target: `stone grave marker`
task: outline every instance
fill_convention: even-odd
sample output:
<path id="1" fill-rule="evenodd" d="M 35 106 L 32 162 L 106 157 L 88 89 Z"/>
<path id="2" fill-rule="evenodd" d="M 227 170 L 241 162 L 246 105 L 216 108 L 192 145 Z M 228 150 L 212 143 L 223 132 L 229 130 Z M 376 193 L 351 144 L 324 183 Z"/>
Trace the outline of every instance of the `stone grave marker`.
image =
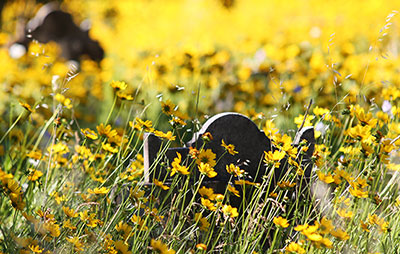
<path id="1" fill-rule="evenodd" d="M 226 170 L 226 165 L 233 164 L 238 166 L 243 169 L 248 173 L 247 180 L 258 183 L 263 182 L 263 176 L 270 174 L 269 170 L 263 161 L 264 157 L 264 151 L 275 151 L 276 149 L 268 137 L 246 116 L 236 113 L 222 113 L 214 116 L 207 120 L 202 127 L 184 147 L 172 148 L 164 149 L 162 140 L 150 133 L 146 133 L 144 137 L 144 168 L 145 180 L 148 184 L 152 183 L 154 178 L 161 180 L 167 179 L 164 183 L 168 185 L 169 178 L 169 173 L 166 169 L 177 155 L 177 152 L 181 154 L 183 163 L 186 159 L 187 166 L 191 161 L 189 154 L 190 147 L 207 149 L 211 149 L 216 155 L 216 159 L 217 163 L 214 167 L 217 176 L 213 178 L 204 177 L 203 185 L 211 187 L 218 193 L 224 193 L 228 183 L 232 176 Z M 308 148 L 304 155 L 300 156 L 298 162 L 304 170 L 304 177 L 308 182 L 310 177 L 312 168 L 311 157 L 314 151 L 315 141 L 313 127 L 306 127 L 299 130 L 294 141 L 294 146 L 298 146 L 301 141 L 306 140 Z M 286 172 L 285 165 L 287 163 L 282 162 L 280 167 L 275 169 L 273 176 L 273 181 L 275 185 Z M 227 144 L 233 144 L 238 153 L 234 155 L 228 154 L 221 145 L 222 139 Z M 201 136 L 207 132 L 211 134 L 212 140 L 205 142 Z M 192 181 L 195 181 L 199 174 L 196 166 L 194 172 L 191 172 Z M 236 205 L 242 200 L 238 198 Z"/>
<path id="2" fill-rule="evenodd" d="M 60 47 L 62 51 L 62 56 L 67 60 L 79 61 L 82 55 L 86 55 L 95 61 L 101 61 L 104 56 L 104 51 L 99 42 L 89 37 L 89 27 L 79 26 L 75 24 L 71 14 L 59 9 L 59 4 L 56 2 L 51 2 L 42 6 L 37 13 L 36 16 L 29 21 L 22 32 L 20 38 L 15 42 L 11 46 L 9 50 L 11 55 L 18 58 L 24 54 L 15 51 L 20 51 L 24 53 L 20 48 L 24 47 L 26 51 L 31 40 L 36 40 L 41 43 L 46 43 L 50 41 L 56 42 Z"/>

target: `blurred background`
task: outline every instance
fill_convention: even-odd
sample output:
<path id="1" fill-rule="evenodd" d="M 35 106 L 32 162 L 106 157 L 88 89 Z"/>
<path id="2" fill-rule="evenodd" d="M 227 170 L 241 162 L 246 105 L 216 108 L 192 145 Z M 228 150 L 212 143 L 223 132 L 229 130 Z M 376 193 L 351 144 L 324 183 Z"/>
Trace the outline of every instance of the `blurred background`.
<path id="1" fill-rule="evenodd" d="M 145 117 L 156 119 L 161 113 L 160 102 L 169 100 L 189 117 L 210 115 L 224 111 L 234 111 L 243 113 L 255 119 L 270 119 L 282 115 L 275 121 L 284 128 L 293 128 L 295 124 L 286 120 L 304 112 L 304 107 L 312 98 L 317 105 L 332 109 L 335 105 L 358 102 L 381 106 L 384 99 L 393 95 L 399 85 L 399 25 L 395 10 L 399 10 L 400 2 L 370 0 L 348 1 L 344 0 L 328 1 L 304 0 L 300 1 L 250 0 L 186 0 L 86 1 L 68 0 L 56 2 L 62 12 L 71 14 L 73 22 L 88 34 L 104 51 L 104 56 L 94 60 L 88 55 L 83 55 L 71 63 L 62 53 L 62 45 L 53 41 L 39 44 L 27 29 L 27 24 L 48 1 L 2 1 L 0 44 L 0 62 L 3 67 L 0 71 L 0 114 L 7 115 L 9 106 L 17 99 L 35 107 L 53 101 L 55 92 L 62 94 L 68 102 L 75 117 L 82 120 L 83 126 L 104 121 L 113 100 L 113 93 L 109 85 L 112 80 L 125 81 L 128 85 L 126 95 L 132 96 L 131 105 L 123 100 L 118 104 L 121 108 L 121 116 L 131 108 Z M 10 55 L 10 47 L 22 37 L 29 38 L 26 54 Z M 39 123 L 46 118 L 46 109 L 39 108 L 31 117 Z"/>

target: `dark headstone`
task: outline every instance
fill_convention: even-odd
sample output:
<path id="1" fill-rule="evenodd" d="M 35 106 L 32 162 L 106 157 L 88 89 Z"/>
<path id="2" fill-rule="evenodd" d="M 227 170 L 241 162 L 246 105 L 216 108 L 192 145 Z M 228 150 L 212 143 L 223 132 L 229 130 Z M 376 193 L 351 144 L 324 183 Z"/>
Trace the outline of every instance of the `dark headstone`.
<path id="1" fill-rule="evenodd" d="M 31 40 L 36 40 L 41 43 L 46 43 L 52 41 L 56 42 L 62 48 L 62 55 L 65 59 L 70 60 L 79 61 L 82 55 L 86 55 L 95 61 L 99 61 L 103 59 L 104 55 L 104 51 L 99 42 L 90 38 L 88 29 L 83 29 L 75 24 L 72 17 L 69 13 L 60 10 L 57 2 L 51 2 L 41 7 L 35 17 L 29 21 L 21 38 L 14 43 L 14 45 L 22 45 L 27 48 Z"/>
<path id="2" fill-rule="evenodd" d="M 268 137 L 259 129 L 255 123 L 245 116 L 237 113 L 221 113 L 207 120 L 199 132 L 195 133 L 191 141 L 188 142 L 185 147 L 173 148 L 165 149 L 161 140 L 153 134 L 145 134 L 144 155 L 145 181 L 150 184 L 154 178 L 161 180 L 167 179 L 168 184 L 168 172 L 166 169 L 177 155 L 178 151 L 182 157 L 182 161 L 186 160 L 188 166 L 191 161 L 189 154 L 189 147 L 193 147 L 199 149 L 211 149 L 216 155 L 217 163 L 214 168 L 218 175 L 213 178 L 205 177 L 203 184 L 209 187 L 213 187 L 216 192 L 223 193 L 230 179 L 234 180 L 226 170 L 227 165 L 232 164 L 237 165 L 248 173 L 246 180 L 258 183 L 263 182 L 263 177 L 269 174 L 269 169 L 263 161 L 265 152 L 276 150 Z M 307 142 L 308 149 L 304 155 L 298 157 L 298 163 L 301 164 L 304 170 L 304 177 L 308 181 L 311 174 L 312 165 L 311 160 L 315 145 L 314 132 L 313 127 L 308 127 L 300 130 L 297 134 L 293 145 L 296 146 L 304 140 Z M 274 171 L 273 183 L 275 184 L 279 181 L 286 171 L 286 157 L 281 161 L 281 166 Z M 227 144 L 233 144 L 238 153 L 234 155 L 228 154 L 221 145 L 222 139 Z M 205 142 L 201 137 L 207 132 L 211 134 L 212 138 L 209 142 Z M 198 171 L 194 170 L 191 174 L 194 182 L 198 176 Z"/>
<path id="3" fill-rule="evenodd" d="M 192 139 L 184 147 L 172 148 L 167 148 L 164 142 L 153 134 L 147 133 L 144 137 L 144 168 L 146 185 L 153 186 L 153 179 L 161 180 L 167 185 L 171 183 L 171 178 L 167 169 L 179 152 L 181 154 L 182 162 L 187 165 L 194 163 L 190 157 L 190 147 L 208 149 L 215 153 L 217 163 L 214 168 L 217 173 L 217 177 L 211 178 L 205 177 L 201 185 L 214 189 L 214 193 L 225 193 L 229 182 L 234 183 L 234 179 L 226 170 L 226 165 L 232 164 L 237 165 L 248 173 L 245 179 L 260 184 L 265 181 L 264 177 L 272 177 L 272 186 L 267 190 L 261 187 L 261 192 L 250 186 L 243 191 L 242 186 L 234 186 L 239 192 L 240 198 L 230 194 L 229 201 L 230 205 L 237 208 L 240 214 L 245 214 L 248 206 L 253 198 L 264 204 L 258 213 L 269 214 L 266 198 L 276 185 L 288 171 L 287 156 L 281 160 L 279 168 L 275 168 L 272 175 L 271 168 L 264 163 L 265 152 L 278 150 L 260 128 L 246 116 L 236 113 L 223 113 L 215 116 L 206 121 L 200 131 L 194 134 Z M 310 204 L 312 200 L 310 193 L 310 180 L 312 165 L 312 157 L 315 145 L 314 131 L 313 126 L 299 129 L 292 145 L 301 147 L 308 146 L 308 150 L 304 153 L 299 150 L 296 160 L 305 173 L 296 179 L 297 183 L 301 183 L 287 193 L 288 202 L 294 203 L 298 202 L 297 211 L 291 210 L 285 210 L 286 218 L 294 218 L 295 213 L 302 211 L 304 205 Z M 275 228 L 262 233 L 260 243 L 264 251 L 268 251 Z M 233 144 L 238 153 L 234 155 L 228 154 L 221 145 L 222 139 L 227 144 Z M 189 181 L 195 183 L 199 176 L 199 172 L 195 166 L 190 173 Z M 168 203 L 173 201 L 170 196 L 166 195 L 162 192 L 160 197 Z M 206 140 L 202 137 L 207 132 L 212 135 L 212 140 Z M 191 192 L 187 192 L 186 197 L 191 196 Z M 253 195 L 258 192 L 261 196 Z"/>

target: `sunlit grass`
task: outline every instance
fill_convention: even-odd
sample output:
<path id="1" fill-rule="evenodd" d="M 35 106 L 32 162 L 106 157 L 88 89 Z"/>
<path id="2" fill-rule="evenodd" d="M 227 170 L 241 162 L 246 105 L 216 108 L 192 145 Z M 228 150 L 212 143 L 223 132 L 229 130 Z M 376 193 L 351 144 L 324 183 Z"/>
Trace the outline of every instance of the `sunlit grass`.
<path id="1" fill-rule="evenodd" d="M 231 9 L 224 8 L 220 1 L 172 1 L 162 6 L 161 1 L 108 2 L 67 0 L 62 7 L 72 12 L 78 22 L 88 15 L 93 21 L 92 35 L 101 42 L 108 55 L 99 64 L 84 58 L 77 68 L 59 57 L 60 48 L 54 43 L 31 43 L 26 55 L 18 59 L 11 58 L 5 46 L 11 40 L 18 15 L 32 16 L 35 4 L 16 1 L 5 6 L 2 19 L 0 58 L 3 68 L 0 72 L 0 253 L 246 253 L 396 253 L 400 242 L 399 152 L 400 138 L 398 31 L 397 2 L 383 5 L 378 1 L 359 1 L 332 6 L 318 1 L 284 4 L 279 1 L 236 1 Z M 257 184 L 237 165 L 226 165 L 230 178 L 227 188 L 219 192 L 205 186 L 204 178 L 219 174 L 213 169 L 218 159 L 210 149 L 191 149 L 188 158 L 179 154 L 169 165 L 159 160 L 169 147 L 183 146 L 210 116 L 225 111 L 235 111 L 249 116 L 271 140 L 278 150 L 265 153 L 262 163 L 272 172 L 285 156 L 294 159 L 286 161 L 287 173 L 275 186 L 269 173 Z M 304 179 L 304 168 L 293 160 L 308 149 L 303 141 L 298 148 L 292 145 L 296 132 L 301 125 L 315 127 L 316 146 L 312 157 L 313 169 L 309 186 Z M 162 139 L 161 151 L 151 169 L 161 168 L 164 177 L 149 179 L 144 170 L 143 150 L 145 133 L 152 133 Z M 237 150 L 226 139 L 221 145 L 226 151 L 223 156 L 233 156 Z M 233 206 L 234 198 L 246 199 L 239 206 Z M 244 197 L 243 190 L 251 195 Z"/>

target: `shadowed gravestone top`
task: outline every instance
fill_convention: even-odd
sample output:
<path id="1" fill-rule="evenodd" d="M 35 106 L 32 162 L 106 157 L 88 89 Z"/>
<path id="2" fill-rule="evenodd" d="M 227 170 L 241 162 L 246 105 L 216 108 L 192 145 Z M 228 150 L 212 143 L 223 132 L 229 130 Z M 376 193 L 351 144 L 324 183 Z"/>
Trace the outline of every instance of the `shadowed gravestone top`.
<path id="1" fill-rule="evenodd" d="M 9 48 L 11 56 L 18 58 L 22 56 L 24 52 L 18 53 L 20 46 L 25 47 L 25 52 L 31 40 L 36 40 L 41 43 L 48 43 L 50 40 L 56 42 L 60 47 L 62 51 L 61 54 L 67 60 L 79 61 L 82 55 L 86 55 L 93 60 L 98 62 L 102 60 L 104 56 L 104 51 L 99 42 L 89 37 L 89 27 L 83 27 L 87 26 L 87 22 L 81 27 L 75 24 L 71 14 L 61 10 L 57 2 L 50 2 L 41 7 L 34 18 L 29 21 L 21 35 L 21 37 Z"/>
<path id="2" fill-rule="evenodd" d="M 236 165 L 245 170 L 248 174 L 246 179 L 254 182 L 261 183 L 263 176 L 269 174 L 268 169 L 263 161 L 265 152 L 277 150 L 263 131 L 260 131 L 256 124 L 247 117 L 237 113 L 221 113 L 207 120 L 203 126 L 184 147 L 164 149 L 162 145 L 162 140 L 152 134 L 145 134 L 144 155 L 145 180 L 150 184 L 154 178 L 161 180 L 168 179 L 169 172 L 161 165 L 168 166 L 180 152 L 183 162 L 186 158 L 190 164 L 189 147 L 200 149 L 211 149 L 216 156 L 216 164 L 214 167 L 217 176 L 213 178 L 206 177 L 203 182 L 223 191 L 232 176 L 226 171 L 226 166 L 232 164 Z M 297 134 L 293 145 L 296 146 L 303 140 L 307 141 L 308 149 L 304 155 L 302 155 L 298 162 L 302 165 L 305 171 L 304 176 L 309 179 L 311 171 L 311 157 L 313 153 L 315 143 L 313 127 L 307 127 L 300 130 Z M 281 163 L 281 167 L 275 169 L 273 181 L 276 183 L 285 172 L 285 163 Z M 228 154 L 221 144 L 223 139 L 226 144 L 233 144 L 238 153 L 234 155 Z M 212 140 L 206 142 L 201 138 L 203 134 L 207 132 L 211 134 Z M 196 172 L 192 172 L 192 176 L 196 176 Z"/>

